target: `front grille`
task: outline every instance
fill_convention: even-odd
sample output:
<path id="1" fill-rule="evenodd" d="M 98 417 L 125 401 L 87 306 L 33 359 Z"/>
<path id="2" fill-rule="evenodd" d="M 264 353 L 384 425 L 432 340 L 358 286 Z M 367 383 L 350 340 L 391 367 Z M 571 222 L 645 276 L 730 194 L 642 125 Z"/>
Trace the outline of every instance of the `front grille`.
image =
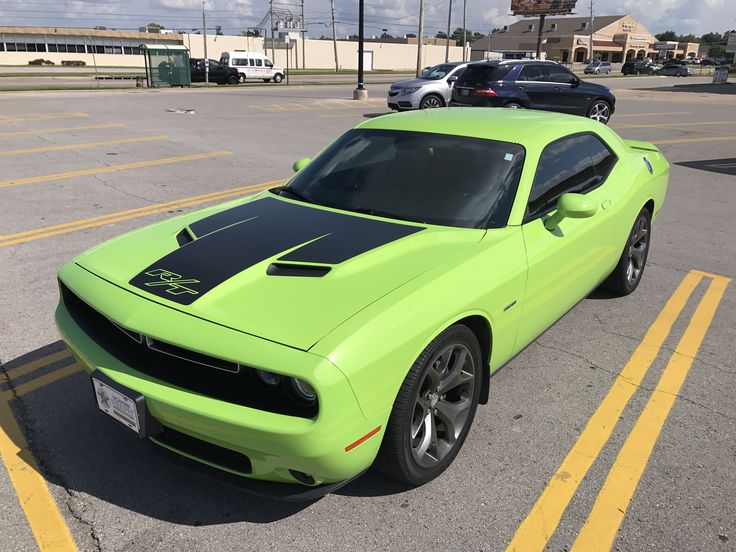
<path id="1" fill-rule="evenodd" d="M 208 442 L 191 436 L 168 427 L 164 427 L 162 432 L 153 437 L 154 441 L 172 448 L 180 452 L 211 463 L 243 474 L 250 474 L 252 470 L 251 461 L 247 455 Z"/>
<path id="2" fill-rule="evenodd" d="M 71 316 L 83 331 L 101 347 L 121 362 L 140 372 L 177 387 L 230 403 L 246 406 L 265 411 L 303 418 L 315 418 L 318 412 L 318 403 L 306 406 L 294 402 L 283 387 L 269 388 L 262 384 L 252 368 L 209 356 L 150 338 L 139 340 L 130 338 L 138 334 L 116 325 L 77 296 L 63 283 L 59 282 L 62 299 Z"/>

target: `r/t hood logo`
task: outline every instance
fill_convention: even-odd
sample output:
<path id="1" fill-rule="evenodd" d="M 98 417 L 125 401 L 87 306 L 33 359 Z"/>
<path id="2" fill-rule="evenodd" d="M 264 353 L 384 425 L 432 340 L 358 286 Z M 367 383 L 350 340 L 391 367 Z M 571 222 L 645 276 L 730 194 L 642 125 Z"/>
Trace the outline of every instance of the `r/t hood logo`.
<path id="1" fill-rule="evenodd" d="M 188 294 L 199 295 L 199 292 L 183 284 L 199 284 L 201 281 L 194 279 L 185 279 L 179 274 L 163 269 L 156 269 L 145 272 L 146 276 L 157 277 L 157 280 L 143 284 L 150 287 L 163 286 L 169 286 L 165 290 L 168 294 L 177 295 Z"/>

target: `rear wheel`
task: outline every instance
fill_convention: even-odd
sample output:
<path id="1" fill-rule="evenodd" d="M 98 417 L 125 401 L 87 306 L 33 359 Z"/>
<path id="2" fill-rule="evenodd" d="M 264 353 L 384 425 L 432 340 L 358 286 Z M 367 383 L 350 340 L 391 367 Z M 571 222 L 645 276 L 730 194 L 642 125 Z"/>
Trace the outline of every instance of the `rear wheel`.
<path id="1" fill-rule="evenodd" d="M 601 287 L 622 296 L 632 293 L 638 286 L 641 280 L 647 260 L 651 235 L 651 214 L 645 206 L 637 216 L 623 252 L 617 265 Z"/>
<path id="2" fill-rule="evenodd" d="M 438 95 L 434 94 L 428 94 L 420 100 L 419 109 L 430 109 L 443 107 L 444 103 Z"/>
<path id="3" fill-rule="evenodd" d="M 454 325 L 444 331 L 425 348 L 409 371 L 398 393 L 375 464 L 377 468 L 394 479 L 412 485 L 421 485 L 437 477 L 452 463 L 462 446 L 472 423 L 480 396 L 483 369 L 479 344 L 473 332 L 463 325 Z"/>
<path id="4" fill-rule="evenodd" d="M 246 78 L 244 73 L 239 73 L 238 80 L 239 83 L 244 83 Z"/>
<path id="5" fill-rule="evenodd" d="M 589 109 L 587 116 L 592 119 L 607 125 L 608 120 L 610 119 L 611 111 L 610 105 L 604 100 L 596 100 Z"/>
<path id="6" fill-rule="evenodd" d="M 520 104 L 516 102 L 510 102 L 508 103 L 507 103 L 503 106 L 504 108 L 515 109 L 523 109 L 523 106 Z"/>

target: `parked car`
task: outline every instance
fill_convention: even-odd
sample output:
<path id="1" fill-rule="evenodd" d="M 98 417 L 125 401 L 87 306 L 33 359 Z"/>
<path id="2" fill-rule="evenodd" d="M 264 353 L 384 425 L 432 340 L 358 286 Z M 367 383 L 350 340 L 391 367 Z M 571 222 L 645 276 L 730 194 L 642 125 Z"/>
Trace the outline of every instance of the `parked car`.
<path id="1" fill-rule="evenodd" d="M 465 105 L 487 107 L 526 108 L 561 112 L 589 117 L 606 124 L 615 110 L 615 97 L 608 87 L 597 84 L 583 81 L 563 66 L 551 61 L 525 60 L 505 60 L 473 63 L 468 66 L 456 82 L 452 92 L 452 105 Z"/>
<path id="2" fill-rule="evenodd" d="M 721 64 L 719 63 L 710 59 L 702 59 L 700 63 L 701 66 L 717 66 Z"/>
<path id="3" fill-rule="evenodd" d="M 447 105 L 451 97 L 452 89 L 454 83 L 468 64 L 463 62 L 452 62 L 435 66 L 424 70 L 419 78 L 410 79 L 398 81 L 390 86 L 387 99 L 388 107 L 393 110 L 423 109 L 443 107 Z"/>
<path id="4" fill-rule="evenodd" d="M 285 78 L 286 72 L 284 68 L 275 66 L 268 58 L 261 53 L 237 50 L 222 52 L 220 62 L 223 65 L 236 68 L 239 73 L 239 82 L 243 82 L 247 79 L 260 79 L 266 82 L 271 82 L 279 83 Z"/>
<path id="5" fill-rule="evenodd" d="M 666 64 L 662 67 L 655 70 L 654 74 L 661 76 L 670 76 L 685 77 L 693 74 L 693 70 L 685 65 L 670 63 L 671 64 Z"/>
<path id="6" fill-rule="evenodd" d="M 676 59 L 672 58 L 674 59 L 669 59 L 663 62 L 662 64 L 663 66 L 678 65 L 682 66 L 687 65 L 685 61 L 680 59 Z"/>
<path id="7" fill-rule="evenodd" d="M 613 130 L 584 118 L 540 112 L 521 113 L 508 110 L 437 109 L 369 119 L 340 136 L 314 159 L 295 162 L 296 173 L 284 186 L 141 228 L 83 253 L 60 269 L 56 321 L 62 337 L 92 382 L 70 382 L 124 431 L 148 441 L 151 447 L 252 491 L 293 500 L 313 500 L 344 485 L 373 465 L 402 484 L 422 485 L 449 468 L 468 436 L 478 405 L 488 403 L 492 375 L 598 286 L 616 295 L 631 295 L 641 283 L 651 245 L 652 227 L 665 200 L 670 168 L 654 144 L 620 138 Z M 103 449 L 114 438 L 83 417 L 75 420 L 74 433 L 88 431 L 87 441 Z M 96 467 L 113 478 L 118 467 L 109 463 Z M 127 451 L 142 456 L 146 450 L 130 440 Z"/>
<path id="8" fill-rule="evenodd" d="M 645 74 L 652 75 L 656 67 L 647 59 L 642 60 L 636 59 L 638 60 L 631 60 L 624 63 L 620 72 L 624 75 L 634 74 L 635 75 Z"/>
<path id="9" fill-rule="evenodd" d="M 612 67 L 610 62 L 602 61 L 597 61 L 587 65 L 584 70 L 584 74 L 600 74 L 604 73 L 606 74 L 610 74 Z"/>
<path id="10" fill-rule="evenodd" d="M 208 60 L 197 58 L 190 58 L 190 69 L 192 82 L 205 82 L 206 78 L 206 63 L 209 63 L 209 81 L 218 84 L 237 84 L 239 81 L 239 74 L 237 69 L 225 66 L 212 59 Z"/>

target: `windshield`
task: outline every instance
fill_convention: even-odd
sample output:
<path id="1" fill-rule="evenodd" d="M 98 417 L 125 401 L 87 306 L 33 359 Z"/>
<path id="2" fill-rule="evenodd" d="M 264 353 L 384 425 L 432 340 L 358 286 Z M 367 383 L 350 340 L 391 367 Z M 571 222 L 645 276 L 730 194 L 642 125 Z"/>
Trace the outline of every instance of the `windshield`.
<path id="1" fill-rule="evenodd" d="M 457 65 L 447 64 L 442 64 L 431 68 L 421 74 L 420 78 L 426 80 L 441 80 L 455 69 Z"/>
<path id="2" fill-rule="evenodd" d="M 385 130 L 353 129 L 342 136 L 296 175 L 281 192 L 301 200 L 335 208 L 422 223 L 469 228 L 505 227 L 516 192 L 524 157 L 524 148 L 517 144 L 474 138 L 429 133 Z"/>

